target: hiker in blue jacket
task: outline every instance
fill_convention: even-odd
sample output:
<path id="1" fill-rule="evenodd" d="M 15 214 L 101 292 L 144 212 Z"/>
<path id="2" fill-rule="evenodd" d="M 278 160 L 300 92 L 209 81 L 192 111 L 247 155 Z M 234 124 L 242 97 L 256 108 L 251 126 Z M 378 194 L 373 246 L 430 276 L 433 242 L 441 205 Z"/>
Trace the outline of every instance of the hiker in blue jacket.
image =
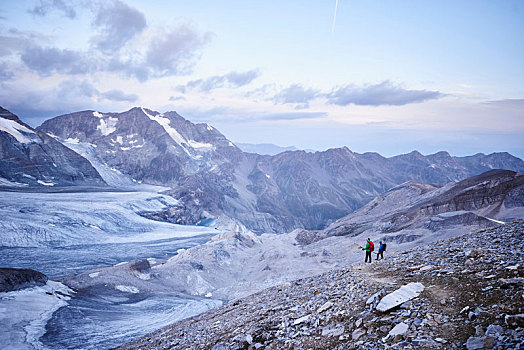
<path id="1" fill-rule="evenodd" d="M 383 258 L 383 253 L 386 249 L 386 243 L 381 241 L 379 243 L 379 249 L 378 251 L 376 260 L 379 260 L 379 255 L 382 260 Z"/>

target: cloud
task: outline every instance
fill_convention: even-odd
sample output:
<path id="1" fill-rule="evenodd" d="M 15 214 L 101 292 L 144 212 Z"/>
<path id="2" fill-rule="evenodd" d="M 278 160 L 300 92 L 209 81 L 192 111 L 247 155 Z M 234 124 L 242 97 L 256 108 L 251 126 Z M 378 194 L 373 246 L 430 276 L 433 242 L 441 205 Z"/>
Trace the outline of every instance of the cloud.
<path id="1" fill-rule="evenodd" d="M 315 119 L 327 117 L 327 113 L 323 112 L 289 112 L 287 113 L 272 113 L 256 115 L 252 119 L 261 120 L 274 121 L 308 119 Z"/>
<path id="2" fill-rule="evenodd" d="M 147 24 L 144 14 L 120 1 L 116 0 L 109 3 L 109 5 L 100 7 L 93 22 L 93 26 L 99 28 L 100 34 L 91 39 L 96 43 L 96 47 L 106 54 L 112 54 L 120 49 L 130 40 L 145 29 Z"/>
<path id="3" fill-rule="evenodd" d="M 254 69 L 246 72 L 237 72 L 233 71 L 223 75 L 212 76 L 208 78 L 189 81 L 186 85 L 179 85 L 174 89 L 185 93 L 188 90 L 197 90 L 203 92 L 209 92 L 214 89 L 226 87 L 235 88 L 250 84 L 253 80 L 260 76 L 260 73 L 258 69 Z"/>
<path id="4" fill-rule="evenodd" d="M 95 70 L 94 61 L 85 56 L 82 52 L 77 51 L 50 47 L 51 48 L 44 48 L 36 44 L 25 49 L 21 55 L 22 62 L 29 68 L 44 76 L 49 75 L 55 72 L 70 74 L 81 74 Z"/>
<path id="5" fill-rule="evenodd" d="M 170 31 L 160 31 L 150 42 L 143 57 L 139 55 L 125 59 L 117 55 L 108 59 L 104 67 L 105 70 L 112 72 L 118 72 L 130 77 L 135 77 L 141 82 L 154 78 L 170 76 L 190 74 L 198 59 L 200 50 L 210 41 L 211 34 L 207 32 L 201 35 L 198 31 L 188 24 L 183 24 L 178 27 Z"/>
<path id="6" fill-rule="evenodd" d="M 503 100 L 498 100 L 488 101 L 484 103 L 488 105 L 495 107 L 501 107 L 513 109 L 518 110 L 524 112 L 524 99 L 505 99 Z"/>
<path id="7" fill-rule="evenodd" d="M 100 95 L 98 91 L 92 84 L 85 80 L 81 81 L 73 80 L 66 80 L 59 84 L 57 91 L 57 96 L 80 98 L 89 98 Z"/>
<path id="8" fill-rule="evenodd" d="M 12 71 L 5 62 L 0 62 L 0 81 L 6 81 L 11 79 L 14 77 L 14 73 Z"/>
<path id="9" fill-rule="evenodd" d="M 0 57 L 8 56 L 14 54 L 19 55 L 21 51 L 25 50 L 26 48 L 32 46 L 36 42 L 43 42 L 48 41 L 49 38 L 44 35 L 37 33 L 21 31 L 17 29 L 11 28 L 4 34 L 0 36 Z"/>
<path id="10" fill-rule="evenodd" d="M 186 101 L 186 98 L 182 96 L 170 96 L 169 101 Z"/>
<path id="11" fill-rule="evenodd" d="M 99 91 L 97 87 L 87 80 L 73 78 L 61 82 L 53 86 L 43 88 L 35 86 L 31 81 L 12 80 L 10 81 L 0 81 L 0 101 L 3 101 L 2 106 L 13 111 L 18 113 L 20 117 L 27 118 L 26 122 L 33 126 L 37 126 L 47 118 L 58 115 L 75 111 L 91 109 L 104 110 L 114 110 L 120 108 L 126 108 L 130 107 L 129 103 L 135 102 L 136 95 L 130 94 L 117 90 L 111 90 L 103 92 Z"/>
<path id="12" fill-rule="evenodd" d="M 249 71 L 243 72 L 237 72 L 233 71 L 225 75 L 225 77 L 228 83 L 235 87 L 243 86 L 248 84 L 250 83 L 255 79 L 260 76 L 260 72 L 258 69 L 254 69 Z"/>
<path id="13" fill-rule="evenodd" d="M 127 94 L 120 90 L 110 90 L 108 91 L 100 94 L 100 96 L 108 100 L 115 101 L 119 101 L 134 102 L 138 100 L 138 95 L 134 94 Z"/>
<path id="14" fill-rule="evenodd" d="M 150 75 L 158 77 L 173 75 L 182 75 L 189 74 L 196 62 L 200 49 L 211 40 L 211 34 L 207 33 L 200 35 L 193 27 L 188 24 L 182 24 L 179 27 L 160 35 L 152 40 L 147 51 L 145 62 L 150 71 Z"/>
<path id="15" fill-rule="evenodd" d="M 282 90 L 277 94 L 273 98 L 274 103 L 281 103 L 285 104 L 290 103 L 297 103 L 298 109 L 309 108 L 309 102 L 319 96 L 320 96 L 320 90 L 310 88 L 306 89 L 302 85 L 298 84 L 294 84 Z"/>
<path id="16" fill-rule="evenodd" d="M 39 2 L 40 4 L 36 6 L 32 9 L 27 11 L 32 14 L 43 17 L 53 10 L 56 10 L 63 13 L 63 15 L 73 20 L 76 16 L 76 12 L 74 8 L 74 4 L 66 4 L 66 2 L 62 0 L 40 0 Z"/>
<path id="17" fill-rule="evenodd" d="M 5 42 L 8 48 L 6 52 L 0 51 L 0 56 L 19 51 L 21 60 L 27 67 L 43 76 L 48 76 L 54 73 L 60 73 L 73 75 L 102 72 L 120 73 L 129 77 L 134 77 L 141 82 L 154 78 L 168 76 L 189 74 L 196 63 L 198 52 L 209 40 L 210 34 L 206 33 L 202 35 L 192 28 L 185 24 L 171 31 L 158 36 L 150 42 L 146 53 L 138 52 L 124 59 L 118 52 L 109 54 L 97 51 L 79 51 L 49 47 L 45 47 L 35 44 L 36 40 L 28 40 L 24 46 L 16 42 L 16 37 L 0 36 L 0 43 Z"/>
<path id="18" fill-rule="evenodd" d="M 241 108 L 234 108 L 227 106 L 219 106 L 210 109 L 192 108 L 182 107 L 180 111 L 183 115 L 187 115 L 192 120 L 204 121 L 208 122 L 212 121 L 229 122 L 240 123 L 280 121 L 285 121 L 309 119 L 316 119 L 328 117 L 326 112 L 288 112 L 266 113 L 257 113 L 249 112 Z"/>
<path id="19" fill-rule="evenodd" d="M 387 80 L 382 83 L 360 87 L 352 85 L 347 85 L 333 90 L 325 95 L 328 99 L 328 103 L 341 106 L 345 106 L 350 104 L 371 106 L 390 105 L 403 105 L 421 102 L 432 99 L 437 99 L 445 95 L 437 91 L 417 90 L 407 90 Z"/>

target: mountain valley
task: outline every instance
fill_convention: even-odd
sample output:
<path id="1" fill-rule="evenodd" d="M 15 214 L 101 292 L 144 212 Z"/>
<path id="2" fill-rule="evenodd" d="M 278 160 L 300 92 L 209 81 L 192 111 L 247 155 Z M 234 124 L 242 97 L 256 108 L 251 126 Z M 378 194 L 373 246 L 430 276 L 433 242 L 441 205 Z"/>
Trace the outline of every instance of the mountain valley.
<path id="1" fill-rule="evenodd" d="M 6 331 L 0 335 L 14 347 L 95 348 L 117 346 L 159 328 L 168 327 L 125 346 L 157 349 L 161 347 L 222 349 L 304 347 L 341 349 L 378 344 L 379 348 L 459 348 L 470 342 L 515 346 L 523 335 L 519 320 L 522 283 L 518 281 L 506 287 L 483 283 L 522 277 L 522 256 L 518 252 L 524 214 L 524 161 L 507 153 L 453 157 L 445 151 L 425 156 L 417 152 L 387 158 L 375 153 L 356 154 L 346 147 L 317 152 L 290 150 L 270 156 L 243 151 L 210 124 L 193 124 L 174 112 L 161 113 L 138 106 L 122 113 L 78 112 L 51 118 L 34 130 L 4 108 L 0 112 L 0 231 L 0 255 L 3 267 L 35 269 L 50 277 L 46 284 L 8 293 L 0 302 L 0 308 L 14 310 L 33 298 L 39 307 L 24 309 L 16 319 L 2 318 Z M 423 283 L 425 288 L 420 297 L 385 316 L 363 302 L 376 294 L 375 301 L 406 283 Z M 362 247 L 368 237 L 388 244 L 385 260 L 364 266 Z M 450 281 L 452 273 L 461 273 L 475 302 L 470 305 L 471 318 L 452 304 L 466 298 Z M 497 252 L 503 243 L 498 234 L 512 244 L 510 260 L 471 251 L 485 240 L 494 240 L 485 248 Z M 486 315 L 486 308 L 501 311 L 510 321 Z M 459 264 L 467 262 L 472 275 L 460 271 Z M 495 305 L 496 297 L 509 306 Z M 470 322 L 464 327 L 459 326 L 466 316 Z M 397 326 L 404 329 L 399 335 L 392 331 Z M 488 296 L 491 304 L 478 303 Z M 461 245 L 457 251 L 446 245 Z M 284 294 L 286 307 L 278 300 Z M 489 268 L 490 261 L 501 269 Z M 85 323 L 84 314 L 94 321 Z M 246 312 L 255 316 L 247 321 Z"/>

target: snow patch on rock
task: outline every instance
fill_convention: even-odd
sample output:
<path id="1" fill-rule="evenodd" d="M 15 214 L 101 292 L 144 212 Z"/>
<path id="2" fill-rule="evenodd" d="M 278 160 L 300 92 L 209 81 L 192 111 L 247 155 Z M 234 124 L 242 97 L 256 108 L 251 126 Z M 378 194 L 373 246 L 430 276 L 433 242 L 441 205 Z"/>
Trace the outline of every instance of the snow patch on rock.
<path id="1" fill-rule="evenodd" d="M 101 134 L 105 136 L 106 136 L 116 131 L 116 123 L 118 122 L 118 118 L 110 117 L 106 120 L 104 119 L 100 119 L 100 123 L 97 127 L 97 130 L 100 130 Z"/>
<path id="2" fill-rule="evenodd" d="M 122 292 L 131 293 L 136 294 L 140 292 L 139 289 L 133 286 L 120 285 L 116 285 L 115 288 L 116 289 Z"/>
<path id="3" fill-rule="evenodd" d="M 0 118 L 0 131 L 3 131 L 13 136 L 18 142 L 23 143 L 30 143 L 35 142 L 35 139 L 31 139 L 22 133 L 30 134 L 34 134 L 36 136 L 35 132 L 24 126 L 18 123 L 14 120 Z"/>
<path id="4" fill-rule="evenodd" d="M 56 183 L 50 182 L 46 182 L 42 180 L 37 180 L 37 183 L 44 186 L 54 186 L 55 184 Z"/>

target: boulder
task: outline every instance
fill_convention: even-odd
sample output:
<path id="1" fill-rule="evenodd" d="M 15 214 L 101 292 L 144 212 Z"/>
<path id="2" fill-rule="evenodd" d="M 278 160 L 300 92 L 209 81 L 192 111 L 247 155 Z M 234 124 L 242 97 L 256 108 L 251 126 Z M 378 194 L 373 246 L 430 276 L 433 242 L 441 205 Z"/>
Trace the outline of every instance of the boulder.
<path id="1" fill-rule="evenodd" d="M 331 324 L 323 328 L 322 329 L 322 336 L 339 336 L 343 334 L 345 329 L 344 324 L 337 324 L 335 325 Z"/>
<path id="2" fill-rule="evenodd" d="M 416 297 L 424 290 L 424 286 L 420 283 L 413 282 L 405 285 L 391 293 L 387 294 L 379 303 L 376 308 L 378 311 L 385 312 L 389 310 L 402 304 L 403 303 Z"/>
<path id="3" fill-rule="evenodd" d="M 478 337 L 473 337 L 473 336 L 469 338 L 468 339 L 466 343 L 466 347 L 468 350 L 487 349 L 492 349 L 494 346 L 494 338 L 490 336 Z"/>
<path id="4" fill-rule="evenodd" d="M 409 328 L 409 327 L 406 323 L 402 322 L 401 322 L 391 329 L 387 336 L 388 337 L 395 337 L 398 335 L 402 335 L 406 334 L 406 333 Z"/>

